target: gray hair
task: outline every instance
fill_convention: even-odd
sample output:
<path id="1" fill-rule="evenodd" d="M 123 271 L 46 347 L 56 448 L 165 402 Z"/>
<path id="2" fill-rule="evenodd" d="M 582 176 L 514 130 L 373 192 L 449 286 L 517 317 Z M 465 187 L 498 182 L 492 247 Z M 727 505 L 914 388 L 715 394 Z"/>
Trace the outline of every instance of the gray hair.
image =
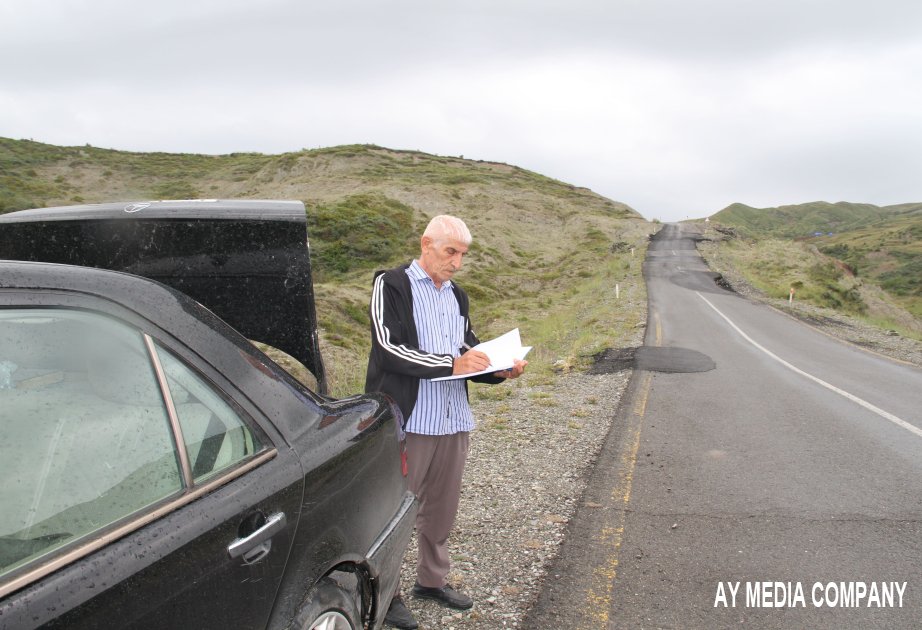
<path id="1" fill-rule="evenodd" d="M 459 218 L 449 215 L 438 215 L 431 220 L 425 230 L 423 236 L 429 237 L 436 241 L 450 239 L 462 242 L 466 245 L 470 245 L 472 241 L 472 237 L 470 232 L 465 223 Z"/>

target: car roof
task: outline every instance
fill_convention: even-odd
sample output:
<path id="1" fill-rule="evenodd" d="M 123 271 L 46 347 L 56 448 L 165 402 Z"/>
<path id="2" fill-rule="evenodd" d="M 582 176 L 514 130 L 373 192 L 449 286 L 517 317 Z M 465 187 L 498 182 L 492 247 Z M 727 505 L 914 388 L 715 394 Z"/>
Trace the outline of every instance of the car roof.
<path id="1" fill-rule="evenodd" d="M 65 264 L 0 259 L 0 291 L 7 289 L 70 292 L 102 298 L 121 305 L 159 325 L 178 313 L 209 312 L 203 306 L 181 292 L 156 281 L 129 273 Z"/>
<path id="2" fill-rule="evenodd" d="M 151 218 L 158 219 L 191 218 L 213 220 L 255 219 L 280 221 L 304 219 L 304 206 L 300 201 L 280 200 L 244 200 L 195 199 L 191 200 L 159 200 L 120 202 L 39 208 L 18 211 L 0 216 L 0 223 L 19 223 L 31 221 L 71 221 L 75 220 Z"/>

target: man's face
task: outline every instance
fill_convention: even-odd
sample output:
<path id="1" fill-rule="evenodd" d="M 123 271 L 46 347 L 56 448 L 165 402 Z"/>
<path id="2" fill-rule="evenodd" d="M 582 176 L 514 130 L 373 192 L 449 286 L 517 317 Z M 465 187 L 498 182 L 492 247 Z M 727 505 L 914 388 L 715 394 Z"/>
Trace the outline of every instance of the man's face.
<path id="1" fill-rule="evenodd" d="M 437 285 L 452 279 L 456 271 L 461 268 L 464 256 L 468 251 L 468 246 L 462 242 L 452 239 L 434 239 L 424 236 L 421 241 L 421 255 L 419 261 L 422 267 Z"/>

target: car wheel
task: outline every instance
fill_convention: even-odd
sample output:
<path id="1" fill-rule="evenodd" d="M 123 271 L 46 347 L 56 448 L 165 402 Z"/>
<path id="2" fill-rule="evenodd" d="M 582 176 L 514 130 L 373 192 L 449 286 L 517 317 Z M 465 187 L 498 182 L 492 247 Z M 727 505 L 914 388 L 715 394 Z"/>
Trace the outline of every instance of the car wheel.
<path id="1" fill-rule="evenodd" d="M 362 627 L 359 601 L 360 597 L 357 591 L 357 587 L 350 586 L 348 582 L 355 582 L 354 576 L 350 574 L 343 574 L 348 577 L 341 582 L 330 577 L 323 578 L 309 594 L 306 601 L 298 615 L 297 621 L 294 627 L 304 630 L 356 630 Z"/>

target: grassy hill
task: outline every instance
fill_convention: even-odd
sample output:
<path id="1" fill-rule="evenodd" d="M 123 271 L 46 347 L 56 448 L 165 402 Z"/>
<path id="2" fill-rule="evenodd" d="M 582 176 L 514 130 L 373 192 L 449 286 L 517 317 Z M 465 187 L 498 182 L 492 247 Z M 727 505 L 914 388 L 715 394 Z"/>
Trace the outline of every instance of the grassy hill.
<path id="1" fill-rule="evenodd" d="M 894 220 L 913 219 L 922 221 L 922 203 L 880 207 L 874 205 L 843 202 L 831 203 L 819 201 L 808 203 L 770 208 L 755 208 L 739 203 L 733 204 L 711 216 L 711 220 L 723 225 L 732 226 L 749 236 L 758 237 L 804 238 L 812 236 L 817 232 L 836 233 L 880 226 Z"/>
<path id="2" fill-rule="evenodd" d="M 640 270 L 649 224 L 632 209 L 591 192 L 511 165 L 388 149 L 371 145 L 356 145 L 272 155 L 244 153 L 217 156 L 129 152 L 89 147 L 60 147 L 34 142 L 0 138 L 0 213 L 30 207 L 111 201 L 174 198 L 243 198 L 300 199 L 307 205 L 322 343 L 334 393 L 341 395 L 361 390 L 369 341 L 367 308 L 372 270 L 411 259 L 418 254 L 418 237 L 431 215 L 451 212 L 465 219 L 476 240 L 458 280 L 471 294 L 474 320 L 482 339 L 519 325 L 525 342 L 533 346 L 531 378 L 551 378 L 551 366 L 586 366 L 594 353 L 619 344 L 645 317 L 645 294 Z M 614 303 L 614 283 L 621 284 L 622 300 Z"/>
<path id="3" fill-rule="evenodd" d="M 877 223 L 871 226 L 823 237 L 807 239 L 822 252 L 848 265 L 850 271 L 860 277 L 871 280 L 895 298 L 898 303 L 922 320 L 922 212 L 901 214 Z"/>
<path id="4" fill-rule="evenodd" d="M 907 204 L 882 207 L 865 204 L 815 202 L 777 208 L 756 209 L 742 204 L 734 204 L 710 217 L 715 226 L 731 227 L 734 238 L 724 240 L 718 255 L 736 268 L 757 288 L 770 297 L 783 298 L 794 287 L 798 299 L 863 317 L 870 321 L 918 338 L 922 335 L 922 204 Z"/>

